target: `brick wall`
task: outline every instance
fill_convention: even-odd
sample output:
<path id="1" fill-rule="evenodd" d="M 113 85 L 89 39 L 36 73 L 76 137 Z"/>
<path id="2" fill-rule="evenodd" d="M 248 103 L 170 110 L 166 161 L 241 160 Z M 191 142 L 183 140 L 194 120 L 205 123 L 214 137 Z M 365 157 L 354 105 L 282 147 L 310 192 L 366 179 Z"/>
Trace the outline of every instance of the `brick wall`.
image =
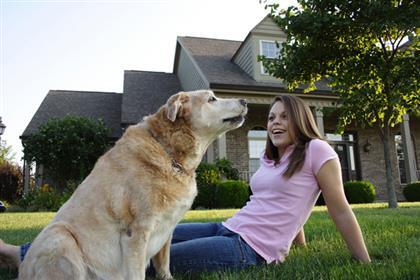
<path id="1" fill-rule="evenodd" d="M 267 119 L 268 105 L 264 106 L 254 106 L 250 105 L 248 113 L 244 125 L 240 128 L 233 131 L 227 133 L 226 137 L 227 153 L 227 157 L 239 171 L 248 171 L 248 160 L 249 156 L 248 149 L 248 144 L 247 135 L 248 131 L 258 126 L 261 127 L 266 127 Z"/>

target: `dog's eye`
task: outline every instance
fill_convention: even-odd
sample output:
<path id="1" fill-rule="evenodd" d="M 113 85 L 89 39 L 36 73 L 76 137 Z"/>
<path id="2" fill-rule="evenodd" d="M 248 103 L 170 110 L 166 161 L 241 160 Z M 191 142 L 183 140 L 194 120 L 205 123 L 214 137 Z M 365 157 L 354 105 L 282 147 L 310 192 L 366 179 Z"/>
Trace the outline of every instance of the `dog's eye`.
<path id="1" fill-rule="evenodd" d="M 208 101 L 209 102 L 214 102 L 218 100 L 213 96 L 211 96 Z"/>

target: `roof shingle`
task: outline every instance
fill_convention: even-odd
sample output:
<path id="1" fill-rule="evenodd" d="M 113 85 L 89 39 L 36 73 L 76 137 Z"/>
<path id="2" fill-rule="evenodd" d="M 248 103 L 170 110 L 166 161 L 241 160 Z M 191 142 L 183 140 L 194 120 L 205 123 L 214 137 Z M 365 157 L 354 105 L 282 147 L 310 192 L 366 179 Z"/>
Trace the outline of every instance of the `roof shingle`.
<path id="1" fill-rule="evenodd" d="M 270 82 L 256 81 L 231 60 L 243 42 L 237 41 L 216 39 L 193 37 L 178 37 L 178 41 L 183 48 L 185 48 L 195 61 L 207 80 L 210 84 L 210 88 L 223 87 L 230 88 L 234 86 L 246 89 L 263 89 L 270 88 L 276 90 L 284 90 L 286 86 L 282 83 L 274 83 Z M 329 91 L 329 89 L 324 82 L 317 82 L 318 91 Z"/>
<path id="2" fill-rule="evenodd" d="M 119 138 L 121 135 L 121 108 L 122 94 L 117 93 L 76 91 L 54 90 L 50 90 L 44 99 L 23 133 L 22 137 L 27 136 L 37 131 L 40 126 L 44 124 L 50 119 L 63 117 L 67 115 L 82 116 L 94 119 L 102 119 L 104 123 L 110 130 L 110 137 L 115 138 Z"/>
<path id="3" fill-rule="evenodd" d="M 172 73 L 127 70 L 124 74 L 124 92 L 122 102 L 122 115 L 121 120 L 123 124 L 132 124 L 141 121 L 143 117 L 156 112 L 161 106 L 165 104 L 168 98 L 172 95 L 182 90 L 177 76 Z"/>

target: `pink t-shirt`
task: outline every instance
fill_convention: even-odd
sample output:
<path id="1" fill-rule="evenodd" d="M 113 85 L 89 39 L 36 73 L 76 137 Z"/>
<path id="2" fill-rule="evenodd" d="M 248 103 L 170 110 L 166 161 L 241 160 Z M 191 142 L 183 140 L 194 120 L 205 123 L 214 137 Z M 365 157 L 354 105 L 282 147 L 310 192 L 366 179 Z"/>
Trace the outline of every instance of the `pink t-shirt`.
<path id="1" fill-rule="evenodd" d="M 253 193 L 248 203 L 231 218 L 222 224 L 228 229 L 239 234 L 253 249 L 269 263 L 274 262 L 283 262 L 288 254 L 292 243 L 296 235 L 306 222 L 319 195 L 320 191 L 316 178 L 317 173 L 325 162 L 338 157 L 330 145 L 324 141 L 317 139 L 309 141 L 303 168 L 289 179 L 282 176 L 289 163 L 289 157 L 294 147 L 293 145 L 287 148 L 279 164 L 274 165 L 274 161 L 268 159 L 262 154 L 260 161 L 260 167 L 250 180 L 251 189 Z"/>

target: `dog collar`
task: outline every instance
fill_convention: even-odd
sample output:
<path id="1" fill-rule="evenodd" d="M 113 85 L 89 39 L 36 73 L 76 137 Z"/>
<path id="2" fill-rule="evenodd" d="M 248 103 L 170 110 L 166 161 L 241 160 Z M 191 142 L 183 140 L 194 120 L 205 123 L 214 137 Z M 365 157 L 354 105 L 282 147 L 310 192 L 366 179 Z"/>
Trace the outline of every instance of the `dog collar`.
<path id="1" fill-rule="evenodd" d="M 184 169 L 181 164 L 174 159 L 172 159 L 172 166 L 175 170 L 176 171 L 182 173 L 186 172 L 184 170 Z"/>
<path id="2" fill-rule="evenodd" d="M 162 148 L 168 155 L 172 157 L 172 161 L 171 162 L 172 167 L 176 172 L 181 173 L 186 173 L 185 169 L 183 167 L 177 160 L 173 158 L 170 152 L 167 151 L 159 140 L 154 136 L 153 132 L 149 129 L 148 130 L 151 136 Z"/>

